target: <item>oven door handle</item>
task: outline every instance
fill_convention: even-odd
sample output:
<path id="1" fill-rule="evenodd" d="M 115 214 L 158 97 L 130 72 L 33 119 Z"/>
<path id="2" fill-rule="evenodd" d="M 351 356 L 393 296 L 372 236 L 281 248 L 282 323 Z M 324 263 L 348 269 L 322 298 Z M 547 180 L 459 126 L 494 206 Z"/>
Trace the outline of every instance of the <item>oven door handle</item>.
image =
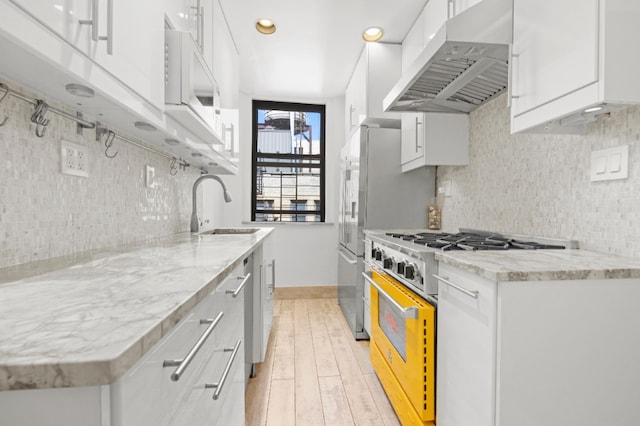
<path id="1" fill-rule="evenodd" d="M 370 275 L 364 272 L 362 274 L 366 281 L 367 281 L 378 290 L 378 292 L 384 296 L 391 303 L 399 310 L 401 311 L 404 318 L 418 319 L 418 307 L 414 306 L 408 307 L 405 308 L 396 301 L 387 293 L 372 279 Z"/>

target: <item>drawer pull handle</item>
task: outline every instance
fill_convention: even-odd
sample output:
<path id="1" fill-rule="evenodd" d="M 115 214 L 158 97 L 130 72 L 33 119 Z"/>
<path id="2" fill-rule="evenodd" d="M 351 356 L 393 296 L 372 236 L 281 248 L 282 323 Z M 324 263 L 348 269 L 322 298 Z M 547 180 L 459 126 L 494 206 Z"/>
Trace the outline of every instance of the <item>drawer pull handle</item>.
<path id="1" fill-rule="evenodd" d="M 468 290 L 453 283 L 447 279 L 436 274 L 433 274 L 433 277 L 445 284 L 469 296 L 475 299 L 478 299 L 479 295 L 479 291 L 476 290 L 472 291 Z"/>
<path id="2" fill-rule="evenodd" d="M 418 308 L 415 306 L 405 308 L 396 301 L 381 288 L 365 271 L 362 274 L 366 281 L 367 281 L 378 290 L 378 292 L 384 296 L 391 303 L 399 310 L 400 310 L 405 318 L 418 319 Z"/>
<path id="3" fill-rule="evenodd" d="M 199 351 L 220 321 L 224 314 L 222 311 L 213 320 L 205 319 L 200 320 L 200 324 L 210 324 L 195 344 L 188 353 L 184 359 L 166 360 L 163 363 L 163 367 L 177 367 L 177 369 L 172 373 L 171 378 L 172 381 L 178 381 L 195 356 Z"/>
<path id="4" fill-rule="evenodd" d="M 233 349 L 224 349 L 225 352 L 232 351 L 230 358 L 218 382 L 213 384 L 205 384 L 205 389 L 209 389 L 213 388 L 216 389 L 212 397 L 213 400 L 218 400 L 221 392 L 227 379 L 235 358 L 239 350 L 242 341 L 238 340 Z"/>
<path id="5" fill-rule="evenodd" d="M 240 294 L 244 287 L 247 283 L 251 276 L 251 273 L 250 273 L 243 277 L 241 276 L 236 278 L 239 279 L 243 279 L 243 280 L 239 287 L 235 290 L 228 290 L 224 293 L 228 294 L 232 294 L 232 297 L 235 298 Z"/>

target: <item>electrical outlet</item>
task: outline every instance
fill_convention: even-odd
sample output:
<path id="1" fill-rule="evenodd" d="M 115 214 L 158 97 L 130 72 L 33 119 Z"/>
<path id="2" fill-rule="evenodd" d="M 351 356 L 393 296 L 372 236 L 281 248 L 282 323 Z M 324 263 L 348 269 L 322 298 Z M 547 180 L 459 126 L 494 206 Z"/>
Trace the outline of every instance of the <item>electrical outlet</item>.
<path id="1" fill-rule="evenodd" d="M 61 140 L 61 172 L 65 174 L 84 177 L 88 177 L 88 154 L 84 146 L 73 143 L 67 141 Z"/>

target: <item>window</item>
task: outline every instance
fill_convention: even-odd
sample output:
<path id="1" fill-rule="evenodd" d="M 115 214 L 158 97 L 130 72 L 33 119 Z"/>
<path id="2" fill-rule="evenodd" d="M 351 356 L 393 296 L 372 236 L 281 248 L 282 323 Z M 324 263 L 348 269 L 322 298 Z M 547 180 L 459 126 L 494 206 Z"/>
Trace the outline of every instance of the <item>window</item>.
<path id="1" fill-rule="evenodd" d="M 284 222 L 325 222 L 325 105 L 319 105 L 262 101 L 254 100 L 252 111 L 253 133 L 252 154 L 252 221 L 261 222 L 275 221 Z"/>

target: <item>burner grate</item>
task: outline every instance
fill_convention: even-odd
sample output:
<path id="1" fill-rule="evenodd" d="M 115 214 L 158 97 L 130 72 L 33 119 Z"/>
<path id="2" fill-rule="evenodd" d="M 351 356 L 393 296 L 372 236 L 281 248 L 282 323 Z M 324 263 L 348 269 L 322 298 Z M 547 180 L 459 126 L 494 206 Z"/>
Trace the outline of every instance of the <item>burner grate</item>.
<path id="1" fill-rule="evenodd" d="M 559 245 L 543 244 L 531 241 L 522 241 L 491 234 L 486 235 L 463 232 L 454 234 L 446 233 L 416 233 L 412 234 L 394 233 L 386 233 L 386 235 L 416 244 L 444 251 L 455 250 L 467 250 L 471 251 L 482 250 L 509 250 L 513 249 L 520 250 L 553 249 L 565 249 L 565 246 Z"/>

